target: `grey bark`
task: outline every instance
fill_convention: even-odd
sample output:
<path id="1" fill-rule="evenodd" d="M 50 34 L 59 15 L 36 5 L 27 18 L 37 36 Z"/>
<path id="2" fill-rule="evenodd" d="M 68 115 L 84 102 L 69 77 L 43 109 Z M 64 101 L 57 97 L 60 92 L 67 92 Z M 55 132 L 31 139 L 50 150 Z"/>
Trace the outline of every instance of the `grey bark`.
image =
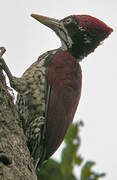
<path id="1" fill-rule="evenodd" d="M 33 161 L 31 157 L 28 149 L 26 145 L 26 142 L 24 134 L 22 129 L 18 124 L 19 116 L 13 101 L 13 97 L 9 92 L 8 87 L 7 87 L 4 75 L 3 75 L 1 67 L 0 68 L 0 180 L 37 180 L 37 177 L 34 170 Z"/>

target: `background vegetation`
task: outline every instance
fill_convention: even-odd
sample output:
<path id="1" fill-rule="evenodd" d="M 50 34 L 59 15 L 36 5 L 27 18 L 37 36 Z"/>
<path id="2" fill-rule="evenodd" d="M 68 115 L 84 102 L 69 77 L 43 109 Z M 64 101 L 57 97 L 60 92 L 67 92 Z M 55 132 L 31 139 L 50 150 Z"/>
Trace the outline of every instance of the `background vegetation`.
<path id="1" fill-rule="evenodd" d="M 53 159 L 48 160 L 48 162 L 44 164 L 42 168 L 40 168 L 42 169 L 37 171 L 38 179 L 41 180 L 82 180 L 97 180 L 105 176 L 105 173 L 98 173 L 92 170 L 92 168 L 95 164 L 95 162 L 93 161 L 85 161 L 81 155 L 79 154 L 79 150 L 81 143 L 80 133 L 80 129 L 83 125 L 83 123 L 81 120 L 80 122 L 71 126 L 64 140 L 65 142 L 65 148 L 63 149 L 60 162 L 56 161 Z M 75 166 L 80 167 L 81 167 L 80 177 L 76 177 L 73 172 Z"/>

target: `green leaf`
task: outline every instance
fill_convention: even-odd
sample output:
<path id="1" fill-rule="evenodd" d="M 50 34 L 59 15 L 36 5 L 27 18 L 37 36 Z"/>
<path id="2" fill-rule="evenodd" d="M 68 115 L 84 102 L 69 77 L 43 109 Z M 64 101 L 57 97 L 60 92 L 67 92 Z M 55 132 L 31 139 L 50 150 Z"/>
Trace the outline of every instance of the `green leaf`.
<path id="1" fill-rule="evenodd" d="M 82 161 L 82 160 L 78 155 L 77 157 L 77 152 L 80 145 L 80 138 L 78 137 L 78 133 L 80 124 L 76 123 L 78 124 L 72 124 L 65 138 L 66 147 L 63 149 L 62 153 L 61 168 L 62 173 L 64 177 L 67 177 L 72 173 L 73 169 L 73 165 L 75 164 L 80 165 Z"/>
<path id="2" fill-rule="evenodd" d="M 73 140 L 73 139 L 77 138 L 77 124 L 73 125 L 75 124 L 72 124 L 67 133 L 64 140 L 66 144 L 67 145 L 71 144 Z"/>
<path id="3" fill-rule="evenodd" d="M 57 161 L 50 159 L 51 160 L 47 160 L 49 161 L 44 165 L 43 166 L 41 169 L 41 171 L 37 171 L 37 175 L 39 180 L 48 180 L 46 179 L 52 180 L 56 180 L 54 179 L 58 180 L 62 179 L 61 180 L 63 179 L 64 180 L 63 178 L 63 174 L 62 176 L 60 165 Z"/>
<path id="4" fill-rule="evenodd" d="M 95 162 L 89 161 L 88 162 L 87 161 L 83 167 L 82 166 L 81 175 L 81 180 L 97 180 L 101 177 L 104 177 L 105 175 L 105 173 L 96 173 L 93 171 L 92 170 L 91 168 L 93 168 L 91 167 L 95 165 Z"/>
<path id="5" fill-rule="evenodd" d="M 73 158 L 72 155 L 73 157 L 72 152 L 73 149 L 69 148 L 64 148 L 63 152 L 62 153 L 62 158 L 61 167 L 61 171 L 64 177 L 66 177 L 70 175 L 72 173 L 73 167 L 72 162 Z"/>
<path id="6" fill-rule="evenodd" d="M 80 156 L 79 156 L 74 159 L 74 163 L 79 166 L 82 164 L 83 160 L 84 159 Z"/>

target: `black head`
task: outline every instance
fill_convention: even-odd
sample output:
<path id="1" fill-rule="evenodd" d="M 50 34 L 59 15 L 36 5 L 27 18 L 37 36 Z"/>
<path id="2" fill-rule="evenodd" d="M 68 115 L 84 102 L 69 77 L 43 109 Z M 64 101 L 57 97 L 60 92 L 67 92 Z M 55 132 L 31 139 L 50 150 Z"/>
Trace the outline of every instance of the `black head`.
<path id="1" fill-rule="evenodd" d="M 45 25 L 49 27 L 54 30 L 61 40 L 63 48 L 67 49 L 72 55 L 73 56 L 79 60 L 82 59 L 89 54 L 95 50 L 95 49 L 103 40 L 109 36 L 109 35 L 113 30 L 108 26 L 104 23 L 98 19 L 91 16 L 85 15 L 75 15 L 69 16 L 59 21 L 59 20 L 54 19 L 38 15 L 33 14 L 32 17 L 33 17 Z"/>

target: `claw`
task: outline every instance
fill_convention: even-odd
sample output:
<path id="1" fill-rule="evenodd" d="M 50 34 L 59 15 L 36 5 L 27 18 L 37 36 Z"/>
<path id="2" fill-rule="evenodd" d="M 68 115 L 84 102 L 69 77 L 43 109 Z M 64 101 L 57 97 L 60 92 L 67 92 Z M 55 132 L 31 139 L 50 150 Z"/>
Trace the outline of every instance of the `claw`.
<path id="1" fill-rule="evenodd" d="M 0 56 L 1 56 L 5 53 L 6 49 L 4 47 L 0 47 Z"/>

